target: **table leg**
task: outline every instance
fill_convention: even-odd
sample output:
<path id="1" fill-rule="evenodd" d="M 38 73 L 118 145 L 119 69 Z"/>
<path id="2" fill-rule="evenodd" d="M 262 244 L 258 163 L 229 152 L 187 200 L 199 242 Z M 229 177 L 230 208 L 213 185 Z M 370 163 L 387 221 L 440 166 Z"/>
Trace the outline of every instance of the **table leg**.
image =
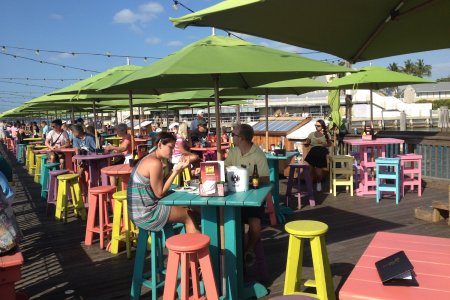
<path id="1" fill-rule="evenodd" d="M 227 287 L 225 299 L 246 299 L 255 297 L 260 298 L 266 296 L 268 293 L 267 289 L 261 284 L 257 282 L 244 283 L 243 272 L 244 268 L 243 263 L 242 227 L 241 216 L 241 207 L 226 206 L 224 209 L 225 229 L 225 267 L 227 283 Z"/>
<path id="2" fill-rule="evenodd" d="M 220 235 L 218 223 L 219 218 L 218 213 L 218 206 L 209 206 L 205 205 L 201 207 L 201 221 L 202 233 L 210 237 L 210 247 L 209 247 L 212 264 L 214 271 L 216 284 L 219 291 L 221 287 L 220 280 Z"/>
<path id="3" fill-rule="evenodd" d="M 287 207 L 280 207 L 279 192 L 279 171 L 278 160 L 270 159 L 268 159 L 269 169 L 269 173 L 270 181 L 273 185 L 272 190 L 272 194 L 275 212 L 277 219 L 278 223 L 281 224 L 285 223 L 285 215 L 288 215 L 293 213 L 292 209 L 291 209 Z"/>
<path id="4" fill-rule="evenodd" d="M 72 160 L 72 153 L 70 152 L 66 152 L 64 153 L 65 157 L 65 163 L 66 167 L 69 171 L 73 171 L 74 170 Z"/>
<path id="5" fill-rule="evenodd" d="M 315 203 L 313 187 L 312 178 L 311 178 L 309 165 L 305 165 L 303 168 L 303 174 L 305 181 L 308 193 L 310 206 L 315 206 L 316 203 Z"/>

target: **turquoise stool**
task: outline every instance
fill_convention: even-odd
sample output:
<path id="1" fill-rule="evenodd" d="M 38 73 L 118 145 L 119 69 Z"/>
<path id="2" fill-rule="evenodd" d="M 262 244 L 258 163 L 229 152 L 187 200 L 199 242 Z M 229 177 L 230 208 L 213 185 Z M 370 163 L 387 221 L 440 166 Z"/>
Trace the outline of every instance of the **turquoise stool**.
<path id="1" fill-rule="evenodd" d="M 48 157 L 49 156 L 45 155 L 40 157 L 41 161 L 40 167 L 42 168 L 40 169 L 39 184 L 43 185 L 42 184 L 42 178 L 41 174 L 45 173 L 44 172 L 44 168 L 45 168 L 44 166 L 47 162 Z"/>
<path id="2" fill-rule="evenodd" d="M 20 163 L 25 163 L 25 157 L 24 153 L 26 145 L 27 144 L 18 144 L 17 147 L 17 161 Z"/>
<path id="3" fill-rule="evenodd" d="M 401 176 L 400 167 L 400 158 L 378 158 L 375 160 L 376 166 L 376 201 L 378 204 L 382 196 L 382 192 L 394 192 L 395 194 L 396 204 L 398 204 L 400 199 L 401 187 L 400 174 Z M 386 183 L 388 179 L 390 182 Z"/>
<path id="4" fill-rule="evenodd" d="M 170 225 L 165 226 L 160 232 L 150 232 L 151 242 L 151 271 L 144 273 L 144 267 L 149 235 L 149 231 L 138 227 L 138 240 L 136 249 L 134 269 L 131 290 L 131 299 L 140 299 L 142 285 L 151 289 L 152 296 L 152 300 L 158 300 L 157 289 L 164 287 L 165 280 L 165 272 L 163 250 L 165 247 L 165 240 L 175 234 L 174 230 L 181 228 L 181 232 L 184 233 L 184 227 L 182 224 Z"/>
<path id="5" fill-rule="evenodd" d="M 45 201 L 47 200 L 48 186 L 49 173 L 50 171 L 59 170 L 59 163 L 47 163 L 42 165 L 41 172 L 40 185 L 41 183 L 41 198 L 44 202 Z"/>

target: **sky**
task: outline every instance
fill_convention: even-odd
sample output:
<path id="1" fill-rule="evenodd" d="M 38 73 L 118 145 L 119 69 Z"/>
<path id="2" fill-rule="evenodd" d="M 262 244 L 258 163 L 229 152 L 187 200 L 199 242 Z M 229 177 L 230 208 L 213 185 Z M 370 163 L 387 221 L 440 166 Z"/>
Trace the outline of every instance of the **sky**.
<path id="1" fill-rule="evenodd" d="M 145 66 L 178 50 L 185 46 L 211 34 L 212 30 L 208 28 L 189 27 L 183 30 L 173 26 L 168 17 L 179 17 L 190 13 L 182 7 L 174 9 L 172 0 L 149 1 L 137 0 L 79 0 L 75 1 L 63 0 L 2 0 L 0 18 L 0 112 L 19 106 L 24 102 L 63 87 L 90 76 L 116 66 L 127 64 L 126 57 L 108 57 L 107 54 L 141 57 L 129 59 L 131 64 Z M 354 68 L 370 65 L 386 66 L 393 61 L 401 65 L 407 59 L 415 60 L 424 59 L 425 63 L 433 66 L 431 79 L 450 76 L 450 49 L 445 49 L 386 58 L 354 64 Z M 310 50 L 246 35 L 241 35 L 247 41 L 286 51 L 298 53 L 312 59 L 336 61 L 337 57 L 324 53 L 314 53 Z M 184 5 L 195 11 L 211 6 L 222 1 L 216 0 L 180 0 Z M 216 30 L 217 35 L 227 35 L 222 30 Z M 94 53 L 103 55 L 86 55 L 77 53 Z M 51 65 L 44 62 L 62 65 L 67 67 Z M 26 48 L 30 50 L 16 48 Z"/>

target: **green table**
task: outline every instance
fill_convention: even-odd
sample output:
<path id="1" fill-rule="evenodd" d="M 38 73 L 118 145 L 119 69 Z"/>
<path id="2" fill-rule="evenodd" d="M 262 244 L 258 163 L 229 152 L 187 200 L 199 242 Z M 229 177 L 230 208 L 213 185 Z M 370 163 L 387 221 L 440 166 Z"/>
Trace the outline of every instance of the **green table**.
<path id="1" fill-rule="evenodd" d="M 276 156 L 266 152 L 266 158 L 268 159 L 269 171 L 270 182 L 272 183 L 273 187 L 272 193 L 274 208 L 277 218 L 278 223 L 282 224 L 285 223 L 285 216 L 293 213 L 292 209 L 285 207 L 280 207 L 279 202 L 280 204 L 279 193 L 279 160 L 286 160 L 290 159 L 298 153 L 294 152 L 286 152 L 286 155 L 282 156 Z"/>
<path id="2" fill-rule="evenodd" d="M 111 137 L 108 137 L 103 140 L 110 141 L 111 141 L 114 146 L 119 146 L 120 142 L 122 139 L 122 137 L 115 136 Z"/>
<path id="3" fill-rule="evenodd" d="M 253 297 L 260 298 L 265 296 L 269 293 L 264 286 L 256 282 L 244 283 L 243 274 L 243 256 L 242 237 L 241 208 L 248 206 L 258 207 L 262 205 L 267 196 L 272 191 L 272 185 L 265 185 L 256 190 L 250 190 L 246 192 L 228 192 L 225 197 L 202 197 L 196 194 L 184 192 L 173 192 L 159 201 L 162 204 L 172 206 L 201 206 L 201 218 L 202 232 L 211 238 L 210 253 L 215 275 L 216 283 L 219 289 L 222 281 L 220 279 L 220 236 L 219 207 L 223 207 L 224 212 L 225 260 L 225 267 L 226 291 L 222 293 L 221 299 L 245 299 Z"/>

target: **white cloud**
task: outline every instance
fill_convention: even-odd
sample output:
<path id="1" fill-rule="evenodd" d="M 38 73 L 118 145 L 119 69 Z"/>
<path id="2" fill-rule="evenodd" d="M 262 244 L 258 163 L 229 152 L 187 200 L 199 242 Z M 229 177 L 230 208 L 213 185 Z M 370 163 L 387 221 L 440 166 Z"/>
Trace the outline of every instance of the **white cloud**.
<path id="1" fill-rule="evenodd" d="M 155 45 L 160 43 L 161 41 L 161 39 L 157 37 L 149 37 L 145 39 L 145 43 L 151 45 Z"/>
<path id="2" fill-rule="evenodd" d="M 130 25 L 131 30 L 137 32 L 141 32 L 146 23 L 151 21 L 164 11 L 164 9 L 162 5 L 156 2 L 149 2 L 139 6 L 136 12 L 128 8 L 123 9 L 116 13 L 113 18 L 113 22 L 119 24 L 126 24 Z"/>
<path id="3" fill-rule="evenodd" d="M 63 16 L 62 15 L 55 13 L 53 13 L 49 15 L 50 19 L 59 21 L 62 20 L 63 20 Z"/>
<path id="4" fill-rule="evenodd" d="M 174 47 L 178 47 L 183 45 L 184 44 L 183 42 L 178 40 L 173 40 L 175 41 L 171 41 L 167 43 L 167 46 Z"/>
<path id="5" fill-rule="evenodd" d="M 54 55 L 49 58 L 50 61 L 54 62 L 58 62 L 62 60 L 67 59 L 74 58 L 75 56 L 69 53 L 60 53 L 55 55 Z"/>

